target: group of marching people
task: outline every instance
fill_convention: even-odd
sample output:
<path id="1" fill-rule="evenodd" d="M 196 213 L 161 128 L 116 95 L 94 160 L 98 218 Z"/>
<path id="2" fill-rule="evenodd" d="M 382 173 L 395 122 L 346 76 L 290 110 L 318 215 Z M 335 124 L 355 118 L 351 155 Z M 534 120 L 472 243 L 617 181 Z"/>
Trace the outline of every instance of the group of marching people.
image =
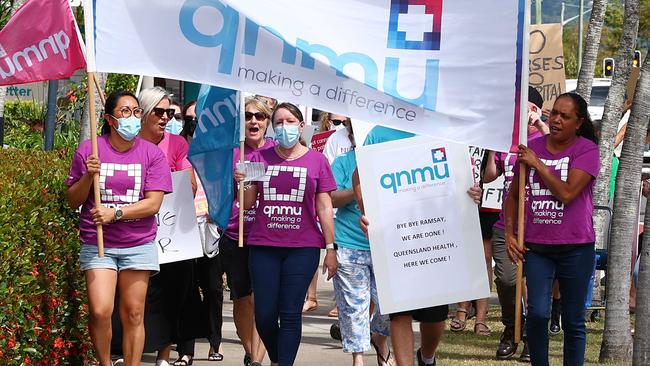
<path id="1" fill-rule="evenodd" d="M 436 351 L 448 319 L 449 307 L 444 305 L 384 315 L 380 310 L 366 229 L 373 224 L 366 219 L 357 170 L 353 124 L 348 117 L 323 112 L 321 129 L 337 129 L 325 146 L 324 154 L 308 148 L 301 138 L 306 122 L 298 106 L 259 96 L 245 100 L 245 161 L 263 163 L 267 174 L 259 181 L 251 181 L 233 164 L 235 182 L 244 188 L 244 247 L 239 246 L 239 204 L 234 200 L 229 225 L 218 230 L 208 217 L 198 218 L 206 240 L 219 238 L 218 252 L 197 259 L 158 265 L 155 216 L 166 193 L 172 192 L 171 171 L 190 170 L 193 190 L 201 189 L 186 157 L 197 120 L 194 102 L 180 107 L 163 88 L 143 89 L 137 97 L 129 92 L 112 93 L 105 101 L 103 133 L 97 140 L 98 153 L 93 153 L 90 141 L 83 142 L 74 156 L 66 183 L 69 206 L 80 209 L 80 266 L 86 278 L 89 307 L 89 330 L 100 366 L 112 366 L 112 353 L 121 355 L 120 362 L 128 366 L 139 365 L 143 351 L 157 351 L 157 365 L 191 365 L 194 357 L 194 338 L 207 337 L 210 343 L 208 360 L 221 361 L 225 357 L 220 353 L 224 272 L 233 302 L 234 322 L 245 352 L 244 365 L 261 365 L 266 353 L 272 365 L 294 365 L 301 339 L 302 311 L 314 307 L 315 290 L 308 291 L 323 254 L 322 273 L 333 281 L 344 353 L 351 353 L 353 366 L 363 365 L 363 353 L 375 348 L 378 365 L 436 365 Z M 549 113 L 542 113 L 533 88 L 530 104 L 528 146 L 514 146 L 511 153 L 487 152 L 482 177 L 485 182 L 504 174 L 507 194 L 501 214 L 481 215 L 487 267 L 491 277 L 491 258 L 495 260 L 494 274 L 505 327 L 496 358 L 509 359 L 518 351 L 514 339 L 516 261 L 523 261 L 528 291 L 525 312 L 526 347 L 533 365 L 548 365 L 548 325 L 554 279 L 560 286 L 565 365 L 583 365 L 585 348 L 584 304 L 594 263 L 594 234 L 591 221 L 592 191 L 600 163 L 594 130 L 584 99 L 572 92 L 559 96 Z M 412 137 L 411 133 L 376 125 L 362 143 L 368 145 Z M 488 301 L 479 299 L 475 333 L 489 336 L 485 318 Z M 450 324 L 451 330 L 464 330 L 470 304 L 462 303 Z M 519 207 L 525 209 L 524 248 L 517 246 L 517 217 Z M 520 174 L 526 174 L 527 199 L 519 206 L 518 190 Z M 545 221 L 538 207 L 552 207 L 563 219 Z M 466 189 L 470 198 L 479 205 L 482 191 L 478 183 Z M 413 319 L 419 322 L 421 348 L 414 352 Z M 96 225 L 103 225 L 104 255 L 99 257 Z M 92 187 L 99 183 L 101 206 L 96 201 Z M 177 344 L 178 359 L 171 361 L 172 344 Z M 268 128 L 273 130 L 275 139 L 266 138 Z M 517 162 L 526 163 L 526 171 L 520 171 Z M 235 163 L 239 157 L 238 148 L 233 152 Z"/>

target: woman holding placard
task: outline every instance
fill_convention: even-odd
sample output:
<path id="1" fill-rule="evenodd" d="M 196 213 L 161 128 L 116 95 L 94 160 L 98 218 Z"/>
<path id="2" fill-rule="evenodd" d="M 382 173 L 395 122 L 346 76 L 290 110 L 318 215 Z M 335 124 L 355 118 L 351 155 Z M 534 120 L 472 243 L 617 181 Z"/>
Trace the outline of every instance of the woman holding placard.
<path id="1" fill-rule="evenodd" d="M 122 344 L 126 366 L 139 365 L 144 345 L 144 328 L 143 319 L 146 295 L 150 276 L 159 270 L 157 248 L 154 243 L 157 227 L 155 216 L 161 205 L 164 194 L 172 190 L 171 178 L 164 154 L 154 145 L 137 137 L 143 112 L 133 94 L 125 92 L 115 92 L 106 99 L 105 108 L 103 135 L 97 139 L 99 157 L 92 155 L 90 140 L 81 143 L 73 158 L 66 184 L 68 185 L 67 197 L 70 207 L 76 208 L 82 205 L 80 219 L 81 250 L 80 266 L 85 275 L 89 302 L 89 331 L 100 365 L 110 365 L 111 323 L 116 287 L 122 300 L 119 304 L 119 312 L 123 330 Z M 94 173 L 100 175 L 101 206 L 97 206 L 91 191 Z M 104 257 L 98 255 L 96 227 L 99 223 L 104 226 Z"/>
<path id="2" fill-rule="evenodd" d="M 271 118 L 278 143 L 274 148 L 255 152 L 250 161 L 263 163 L 266 168 L 265 178 L 255 184 L 245 184 L 245 208 L 251 208 L 258 201 L 255 219 L 249 235 L 251 279 L 255 296 L 255 323 L 273 365 L 292 365 L 295 360 L 301 337 L 303 299 L 318 264 L 321 249 L 327 250 L 322 268 L 329 278 L 333 277 L 337 268 L 334 241 L 333 211 L 330 193 L 337 188 L 328 160 L 321 154 L 300 144 L 299 139 L 305 124 L 302 114 L 294 104 L 282 103 L 276 109 Z M 244 172 L 236 171 L 235 178 L 242 183 L 245 177 Z"/>
<path id="3" fill-rule="evenodd" d="M 600 162 L 596 136 L 584 99 L 575 93 L 564 93 L 557 98 L 549 117 L 550 134 L 530 142 L 529 146 L 520 145 L 517 152 L 519 161 L 526 164 L 527 186 L 527 198 L 524 204 L 526 219 L 524 230 L 525 247 L 519 248 L 515 231 L 518 210 L 519 166 L 514 167 L 515 174 L 505 206 L 506 214 L 506 239 L 508 246 L 508 254 L 513 262 L 523 260 L 528 289 L 527 328 L 528 344 L 533 365 L 548 365 L 548 324 L 550 316 L 550 302 L 553 279 L 558 278 L 562 300 L 562 314 L 564 334 L 564 365 L 583 365 L 586 337 L 584 304 L 594 264 L 594 249 L 595 235 L 592 223 L 593 200 L 592 191 L 599 169 Z"/>

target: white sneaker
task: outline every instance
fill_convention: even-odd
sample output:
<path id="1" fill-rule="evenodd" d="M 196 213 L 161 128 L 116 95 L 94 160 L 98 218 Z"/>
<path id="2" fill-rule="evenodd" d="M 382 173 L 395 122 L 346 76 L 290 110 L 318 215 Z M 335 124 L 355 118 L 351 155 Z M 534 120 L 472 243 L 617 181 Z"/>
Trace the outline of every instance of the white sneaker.
<path id="1" fill-rule="evenodd" d="M 168 361 L 162 359 L 158 359 L 157 358 L 155 366 L 156 365 L 157 366 L 170 366 L 170 363 L 169 365 Z"/>
<path id="2" fill-rule="evenodd" d="M 123 366 L 124 364 L 124 359 L 120 358 L 112 362 L 112 366 Z"/>

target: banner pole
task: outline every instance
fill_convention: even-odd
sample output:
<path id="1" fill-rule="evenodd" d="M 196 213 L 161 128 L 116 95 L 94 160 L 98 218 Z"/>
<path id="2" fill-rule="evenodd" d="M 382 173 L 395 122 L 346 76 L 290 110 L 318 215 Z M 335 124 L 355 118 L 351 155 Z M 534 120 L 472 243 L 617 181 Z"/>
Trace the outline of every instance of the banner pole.
<path id="1" fill-rule="evenodd" d="M 243 92 L 239 90 L 240 104 L 239 112 L 240 134 L 239 139 L 240 143 L 239 148 L 239 162 L 243 164 L 245 159 L 244 155 L 245 145 L 245 98 Z M 243 247 L 244 225 L 244 184 L 242 181 L 239 185 L 239 224 L 238 243 L 239 247 Z"/>
<path id="2" fill-rule="evenodd" d="M 524 19 L 522 39 L 522 63 L 520 99 L 519 134 L 519 144 L 527 145 L 528 109 L 529 63 L 530 55 L 530 39 L 531 9 L 531 0 L 525 0 L 524 11 Z M 525 217 L 524 213 L 525 199 L 526 169 L 526 164 L 520 162 L 518 200 L 517 241 L 517 245 L 521 250 L 524 246 L 524 233 Z M 523 262 L 518 259 L 517 266 L 515 310 L 515 343 L 519 343 L 521 339 L 523 276 Z"/>
<path id="3" fill-rule="evenodd" d="M 95 72 L 88 72 L 88 91 L 89 105 L 90 125 L 90 129 L 92 153 L 95 157 L 99 157 L 97 142 L 97 126 L 95 106 L 95 81 L 94 83 L 95 76 Z M 101 198 L 99 184 L 99 174 L 95 173 L 93 176 L 93 191 L 96 208 L 101 206 Z M 103 225 L 99 224 L 96 226 L 97 230 L 97 237 L 98 253 L 100 257 L 104 257 Z"/>
<path id="4" fill-rule="evenodd" d="M 94 36 L 95 27 L 94 22 L 94 9 L 92 0 L 84 0 L 84 21 L 86 28 L 86 58 L 88 78 L 87 84 L 89 103 L 90 125 L 90 133 L 92 154 L 99 158 L 97 142 L 97 122 L 95 106 L 95 94 L 94 90 L 95 84 L 95 76 L 96 68 Z M 96 208 L 101 206 L 101 198 L 99 184 L 99 172 L 93 175 L 93 187 Z M 103 258 L 104 255 L 103 226 L 97 224 L 97 235 L 98 255 Z"/>
<path id="5" fill-rule="evenodd" d="M 95 86 L 97 90 L 99 96 L 102 103 L 102 105 L 104 105 L 106 101 L 106 97 L 99 83 L 98 79 L 94 76 L 93 78 Z"/>

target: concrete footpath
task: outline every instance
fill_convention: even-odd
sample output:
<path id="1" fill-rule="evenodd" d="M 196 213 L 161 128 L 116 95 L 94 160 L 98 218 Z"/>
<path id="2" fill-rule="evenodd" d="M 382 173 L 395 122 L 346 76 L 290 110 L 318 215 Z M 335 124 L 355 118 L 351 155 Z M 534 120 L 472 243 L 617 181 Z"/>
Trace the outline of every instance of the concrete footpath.
<path id="1" fill-rule="evenodd" d="M 318 285 L 318 296 L 319 308 L 303 316 L 302 341 L 295 364 L 300 365 L 351 365 L 352 358 L 350 354 L 343 354 L 340 342 L 332 339 L 329 334 L 330 325 L 336 320 L 327 317 L 327 313 L 331 310 L 334 304 L 334 296 L 331 282 L 324 282 L 321 275 Z M 238 366 L 243 365 L 244 352 L 235 331 L 232 315 L 232 304 L 230 300 L 225 300 L 223 312 L 224 317 L 222 351 L 224 358 L 222 362 L 206 361 L 209 348 L 209 344 L 206 339 L 199 339 L 196 344 L 194 365 L 201 366 Z M 364 356 L 364 365 L 377 365 L 374 348 Z M 155 366 L 155 354 L 144 354 L 141 365 Z M 176 352 L 172 351 L 171 361 L 175 360 L 177 356 Z M 269 365 L 270 361 L 267 357 L 262 365 Z M 229 299 L 229 293 L 225 292 L 224 298 Z"/>

